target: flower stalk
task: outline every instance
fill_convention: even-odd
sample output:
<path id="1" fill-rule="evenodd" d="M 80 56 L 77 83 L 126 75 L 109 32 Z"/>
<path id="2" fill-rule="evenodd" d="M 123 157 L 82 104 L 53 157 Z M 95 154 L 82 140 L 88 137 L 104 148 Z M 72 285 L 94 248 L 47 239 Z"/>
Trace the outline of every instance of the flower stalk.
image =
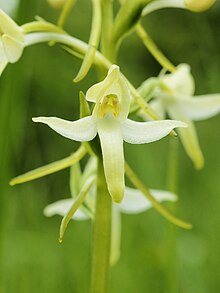
<path id="1" fill-rule="evenodd" d="M 127 175 L 136 188 L 138 188 L 146 197 L 152 204 L 152 205 L 162 216 L 175 225 L 185 229 L 191 229 L 192 227 L 193 226 L 189 223 L 187 223 L 177 218 L 169 212 L 153 197 L 148 189 L 144 184 L 137 176 L 128 164 L 129 163 L 125 163 L 125 171 Z"/>
<path id="2" fill-rule="evenodd" d="M 107 188 L 104 172 L 102 160 L 98 159 L 98 166 L 97 189 L 96 198 L 95 219 L 93 229 L 93 248 L 92 261 L 91 284 L 90 293 L 107 293 L 107 286 L 109 278 L 110 251 L 111 235 L 111 216 L 112 200 Z"/>
<path id="3" fill-rule="evenodd" d="M 159 49 L 157 46 L 148 34 L 144 29 L 140 23 L 139 22 L 136 26 L 136 32 L 139 37 L 142 41 L 145 46 L 156 60 L 157 60 L 160 65 L 166 69 L 171 72 L 173 72 L 175 71 L 175 67 L 168 59 Z"/>

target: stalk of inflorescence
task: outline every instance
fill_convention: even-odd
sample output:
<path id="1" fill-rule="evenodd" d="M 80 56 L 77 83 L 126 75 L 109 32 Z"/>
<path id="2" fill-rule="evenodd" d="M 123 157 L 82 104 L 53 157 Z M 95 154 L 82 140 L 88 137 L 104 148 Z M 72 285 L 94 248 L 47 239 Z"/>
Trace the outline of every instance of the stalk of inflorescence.
<path id="1" fill-rule="evenodd" d="M 108 289 L 109 277 L 110 260 L 111 238 L 112 199 L 107 187 L 104 173 L 103 162 L 102 158 L 99 158 L 98 163 L 98 175 L 96 196 L 96 200 L 95 219 L 93 229 L 93 238 L 92 263 L 91 280 L 90 293 L 106 293 Z M 113 9 L 111 0 L 101 0 L 102 8 L 102 21 L 101 50 L 102 54 L 109 60 L 114 63 L 116 58 L 114 49 L 111 42 L 111 36 L 113 20 Z M 108 50 L 109 47 L 112 50 Z"/>

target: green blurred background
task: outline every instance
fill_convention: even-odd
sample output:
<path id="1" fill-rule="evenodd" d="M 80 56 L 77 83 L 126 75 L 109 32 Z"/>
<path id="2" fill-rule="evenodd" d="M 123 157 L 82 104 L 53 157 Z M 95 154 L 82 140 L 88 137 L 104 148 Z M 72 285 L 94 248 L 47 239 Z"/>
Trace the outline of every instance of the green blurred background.
<path id="1" fill-rule="evenodd" d="M 71 82 L 81 63 L 64 52 L 57 45 L 51 48 L 44 44 L 26 49 L 19 63 L 8 66 L 0 80 L 0 186 L 0 293 L 31 293 L 47 292 L 88 293 L 91 256 L 91 222 L 70 222 L 64 243 L 60 245 L 57 240 L 60 221 L 60 216 L 48 219 L 43 216 L 42 211 L 47 204 L 70 196 L 69 185 L 69 169 L 65 170 L 35 181 L 10 188 L 8 182 L 12 177 L 69 155 L 79 144 L 62 137 L 43 125 L 32 123 L 31 116 L 56 116 L 71 120 L 77 119 L 79 115 L 78 90 L 86 91 L 97 79 L 95 70 L 91 70 L 87 78 L 77 85 Z M 220 233 L 220 114 L 212 119 L 196 123 L 201 145 L 206 160 L 205 169 L 196 172 L 181 146 L 179 152 L 178 188 L 179 202 L 166 207 L 174 210 L 181 217 L 193 223 L 194 227 L 191 231 L 184 231 L 171 225 L 153 210 L 134 216 L 123 215 L 122 252 L 120 261 L 111 271 L 110 293 L 142 293 L 146 292 L 163 293 L 220 293 L 220 253 L 219 249 Z M 144 26 L 160 47 L 175 64 L 186 62 L 191 64 L 197 87 L 196 93 L 200 94 L 220 92 L 220 4 L 218 0 L 216 4 L 209 12 L 199 14 L 173 9 L 160 11 L 151 15 L 143 21 Z M 159 142 L 147 145 L 125 145 L 126 158 L 149 187 L 166 189 L 169 139 L 167 138 Z M 137 87 L 144 79 L 158 74 L 160 67 L 133 33 L 124 42 L 121 48 L 118 62 L 122 70 Z M 66 25 L 68 31 L 84 40 L 88 40 L 91 20 L 91 1 L 79 0 Z M 55 22 L 59 13 L 51 9 L 45 0 L 21 0 L 16 19 L 20 25 L 31 20 L 37 15 Z"/>

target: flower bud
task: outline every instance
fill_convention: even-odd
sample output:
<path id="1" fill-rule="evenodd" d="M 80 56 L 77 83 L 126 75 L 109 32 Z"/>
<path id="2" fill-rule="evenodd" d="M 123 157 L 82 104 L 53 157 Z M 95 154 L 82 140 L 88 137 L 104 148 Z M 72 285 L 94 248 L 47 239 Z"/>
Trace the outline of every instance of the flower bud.
<path id="1" fill-rule="evenodd" d="M 47 0 L 47 1 L 52 8 L 57 9 L 61 9 L 64 5 L 66 1 L 67 0 Z"/>
<path id="2" fill-rule="evenodd" d="M 210 8 L 216 1 L 217 0 L 184 0 L 185 2 L 185 4 L 186 8 L 192 11 L 197 12 L 201 12 L 206 10 Z"/>

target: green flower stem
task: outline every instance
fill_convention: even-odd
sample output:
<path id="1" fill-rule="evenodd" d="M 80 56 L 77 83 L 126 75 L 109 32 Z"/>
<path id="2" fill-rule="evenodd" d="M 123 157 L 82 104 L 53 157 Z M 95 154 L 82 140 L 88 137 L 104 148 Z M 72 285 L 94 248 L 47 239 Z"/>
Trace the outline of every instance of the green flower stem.
<path id="1" fill-rule="evenodd" d="M 60 244 L 63 240 L 65 232 L 67 228 L 68 224 L 74 215 L 75 213 L 82 204 L 84 201 L 86 196 L 91 188 L 95 182 L 96 179 L 95 176 L 91 176 L 85 183 L 80 192 L 78 196 L 75 198 L 74 202 L 71 207 L 67 214 L 63 217 L 60 228 L 60 233 L 59 240 Z"/>
<path id="2" fill-rule="evenodd" d="M 29 33 L 38 32 L 52 32 L 65 34 L 65 31 L 61 28 L 56 25 L 53 24 L 43 20 L 41 21 L 35 21 L 28 23 L 25 24 L 21 26 L 22 29 L 25 34 Z"/>
<path id="3" fill-rule="evenodd" d="M 101 31 L 102 18 L 101 13 L 101 0 L 92 0 L 93 8 L 93 12 L 92 27 L 91 29 L 88 47 L 83 62 L 79 71 L 77 75 L 74 79 L 74 82 L 78 82 L 84 78 L 88 72 L 94 62 L 94 58 L 99 44 Z"/>
<path id="4" fill-rule="evenodd" d="M 62 10 L 57 23 L 59 27 L 63 27 L 65 22 L 69 15 L 76 2 L 76 0 L 67 0 Z"/>
<path id="5" fill-rule="evenodd" d="M 112 200 L 107 188 L 104 172 L 102 160 L 98 159 L 97 189 L 96 202 L 95 217 L 93 229 L 93 248 L 92 263 L 91 284 L 90 293 L 107 293 L 107 286 L 109 278 L 110 251 L 111 237 L 111 214 Z"/>
<path id="6" fill-rule="evenodd" d="M 124 0 L 116 16 L 113 29 L 112 38 L 115 44 L 119 45 L 123 37 L 134 28 L 137 22 L 140 18 L 142 13 L 142 11 L 146 5 L 153 1 L 154 0 Z"/>
<path id="7" fill-rule="evenodd" d="M 175 67 L 167 58 L 159 49 L 149 35 L 144 29 L 140 23 L 139 22 L 136 26 L 136 32 L 139 37 L 142 41 L 143 43 L 149 51 L 158 62 L 161 66 L 168 70 L 168 71 L 173 72 L 176 70 Z"/>
<path id="8" fill-rule="evenodd" d="M 160 204 L 152 195 L 149 190 L 144 184 L 137 176 L 128 164 L 125 161 L 125 171 L 128 177 L 137 189 L 139 189 L 146 197 L 152 204 L 155 209 L 165 218 L 170 222 L 182 228 L 187 229 L 191 229 L 192 227 L 193 226 L 189 223 L 187 223 L 177 218 L 173 215 Z"/>
<path id="9" fill-rule="evenodd" d="M 32 33 L 25 36 L 25 47 L 40 43 L 53 41 L 69 47 L 76 52 L 76 53 L 84 56 L 88 50 L 89 46 L 88 44 L 76 38 L 66 34 L 57 33 L 53 32 L 41 32 L 37 33 Z M 108 70 L 112 64 L 109 60 L 102 55 L 99 51 L 96 51 L 95 57 L 94 59 L 94 63 Z"/>
<path id="10" fill-rule="evenodd" d="M 12 186 L 18 184 L 19 184 L 33 180 L 48 175 L 66 168 L 71 166 L 79 161 L 84 157 L 87 152 L 87 151 L 83 144 L 77 151 L 68 157 L 52 163 L 28 172 L 12 179 L 10 182 L 11 187 Z"/>
<path id="11" fill-rule="evenodd" d="M 101 0 L 102 10 L 102 35 L 101 50 L 104 56 L 108 57 L 110 61 L 111 60 L 114 63 L 116 52 L 115 44 L 112 41 L 113 18 L 113 9 L 112 0 Z"/>

